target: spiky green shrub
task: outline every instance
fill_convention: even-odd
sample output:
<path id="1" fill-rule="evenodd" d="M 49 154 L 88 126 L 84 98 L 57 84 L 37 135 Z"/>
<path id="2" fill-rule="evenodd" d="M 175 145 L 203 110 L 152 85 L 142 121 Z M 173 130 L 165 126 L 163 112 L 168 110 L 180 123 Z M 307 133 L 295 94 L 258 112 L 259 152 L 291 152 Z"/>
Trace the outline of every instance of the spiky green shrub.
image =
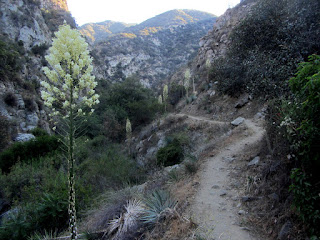
<path id="1" fill-rule="evenodd" d="M 144 210 L 144 206 L 142 202 L 138 200 L 134 199 L 133 200 L 129 200 L 125 207 L 125 211 L 118 217 L 114 219 L 109 222 L 108 232 L 112 239 L 120 239 L 131 230 L 137 226 L 140 222 L 140 216 L 143 214 Z"/>
<path id="2" fill-rule="evenodd" d="M 172 214 L 172 213 L 175 209 L 177 203 L 173 197 L 171 196 L 169 192 L 161 190 L 160 190 L 152 192 L 144 201 L 145 203 L 145 209 L 141 218 L 141 219 L 145 224 L 153 226 L 157 223 L 163 220 L 167 217 Z"/>
<path id="3" fill-rule="evenodd" d="M 54 239 L 58 237 L 58 233 L 55 231 L 46 231 L 46 229 L 42 235 L 42 233 L 38 233 L 38 232 L 33 235 L 32 236 L 27 239 L 29 240 L 50 240 Z"/>

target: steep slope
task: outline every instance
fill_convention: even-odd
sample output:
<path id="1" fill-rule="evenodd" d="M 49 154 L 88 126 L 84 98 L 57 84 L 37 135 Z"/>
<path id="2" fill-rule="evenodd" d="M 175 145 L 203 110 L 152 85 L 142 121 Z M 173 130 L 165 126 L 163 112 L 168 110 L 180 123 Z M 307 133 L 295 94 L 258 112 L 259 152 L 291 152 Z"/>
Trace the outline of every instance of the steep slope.
<path id="1" fill-rule="evenodd" d="M 96 74 L 99 79 L 107 79 L 113 81 L 120 81 L 127 77 L 134 75 L 146 86 L 153 87 L 160 85 L 159 81 L 164 79 L 194 57 L 199 47 L 198 42 L 199 38 L 205 34 L 212 26 L 215 20 L 211 14 L 190 10 L 173 10 L 160 15 L 135 26 L 128 28 L 123 32 L 110 37 L 105 40 L 94 45 L 93 55 L 95 60 L 96 70 Z"/>
<path id="2" fill-rule="evenodd" d="M 1 11 L 0 26 L 0 48 L 1 52 L 0 56 L 1 60 L 0 80 L 0 113 L 2 121 L 9 121 L 9 128 L 3 129 L 6 132 L 10 132 L 10 140 L 15 139 L 18 134 L 27 132 L 35 127 L 40 126 L 49 130 L 46 113 L 43 108 L 42 103 L 39 97 L 39 83 L 44 76 L 41 71 L 41 67 L 45 64 L 44 55 L 51 42 L 53 32 L 57 30 L 59 25 L 65 21 L 75 28 L 75 23 L 67 8 L 66 0 L 19 0 L 15 1 L 3 0 L 0 6 Z"/>
<path id="3" fill-rule="evenodd" d="M 122 32 L 128 27 L 129 27 L 136 24 L 129 24 L 120 22 L 116 22 L 108 20 L 103 22 L 97 23 L 90 23 L 82 25 L 82 26 L 78 28 L 82 35 L 86 36 L 87 40 L 91 43 L 101 41 L 105 39 L 113 34 L 117 33 Z"/>

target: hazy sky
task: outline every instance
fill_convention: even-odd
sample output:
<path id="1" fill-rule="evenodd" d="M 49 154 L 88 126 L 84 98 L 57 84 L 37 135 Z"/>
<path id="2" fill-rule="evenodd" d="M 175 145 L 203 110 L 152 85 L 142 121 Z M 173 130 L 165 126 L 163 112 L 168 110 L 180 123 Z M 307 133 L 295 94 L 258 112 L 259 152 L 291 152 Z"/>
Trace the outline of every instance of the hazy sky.
<path id="1" fill-rule="evenodd" d="M 68 5 L 69 9 L 79 25 L 91 22 L 99 22 L 109 20 L 118 21 L 128 23 L 139 23 L 164 12 L 174 9 L 193 9 L 212 13 L 219 16 L 225 12 L 227 8 L 232 7 L 239 3 L 241 0 L 111 0 L 68 0 Z"/>

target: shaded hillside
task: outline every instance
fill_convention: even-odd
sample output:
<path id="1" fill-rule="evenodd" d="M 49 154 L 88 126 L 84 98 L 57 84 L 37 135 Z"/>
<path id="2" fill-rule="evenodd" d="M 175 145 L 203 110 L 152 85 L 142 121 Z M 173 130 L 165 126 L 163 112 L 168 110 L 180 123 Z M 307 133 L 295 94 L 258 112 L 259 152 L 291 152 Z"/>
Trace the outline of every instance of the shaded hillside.
<path id="1" fill-rule="evenodd" d="M 92 43 L 96 41 L 100 41 L 105 39 L 111 35 L 117 33 L 124 31 L 127 27 L 129 27 L 136 24 L 129 24 L 120 22 L 116 22 L 108 20 L 103 22 L 97 23 L 89 23 L 82 25 L 79 29 L 82 35 L 86 36 L 87 39 Z"/>

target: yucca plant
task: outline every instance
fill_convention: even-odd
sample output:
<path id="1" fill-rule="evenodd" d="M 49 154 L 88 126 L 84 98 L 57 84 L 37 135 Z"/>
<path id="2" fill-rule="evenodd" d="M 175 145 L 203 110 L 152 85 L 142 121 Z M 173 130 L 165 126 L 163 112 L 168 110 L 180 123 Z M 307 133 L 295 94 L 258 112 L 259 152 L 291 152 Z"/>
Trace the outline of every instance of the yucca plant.
<path id="1" fill-rule="evenodd" d="M 58 235 L 57 231 L 52 231 L 48 232 L 45 230 L 44 234 L 36 233 L 32 236 L 27 239 L 30 240 L 50 240 L 54 239 L 58 237 Z"/>
<path id="2" fill-rule="evenodd" d="M 177 203 L 171 196 L 169 192 L 160 190 L 158 191 L 154 191 L 149 197 L 145 199 L 145 204 L 146 206 L 142 216 L 141 219 L 145 224 L 153 226 L 157 223 L 164 219 L 175 212 L 175 208 Z"/>
<path id="3" fill-rule="evenodd" d="M 125 212 L 121 214 L 120 215 L 119 217 L 114 219 L 110 221 L 109 226 L 107 230 L 108 235 L 113 235 L 112 239 L 121 239 L 121 236 L 128 232 L 136 226 L 137 226 L 140 220 L 140 218 L 144 211 L 144 205 L 140 200 L 132 199 L 134 200 L 129 200 L 126 206 L 125 207 Z"/>

